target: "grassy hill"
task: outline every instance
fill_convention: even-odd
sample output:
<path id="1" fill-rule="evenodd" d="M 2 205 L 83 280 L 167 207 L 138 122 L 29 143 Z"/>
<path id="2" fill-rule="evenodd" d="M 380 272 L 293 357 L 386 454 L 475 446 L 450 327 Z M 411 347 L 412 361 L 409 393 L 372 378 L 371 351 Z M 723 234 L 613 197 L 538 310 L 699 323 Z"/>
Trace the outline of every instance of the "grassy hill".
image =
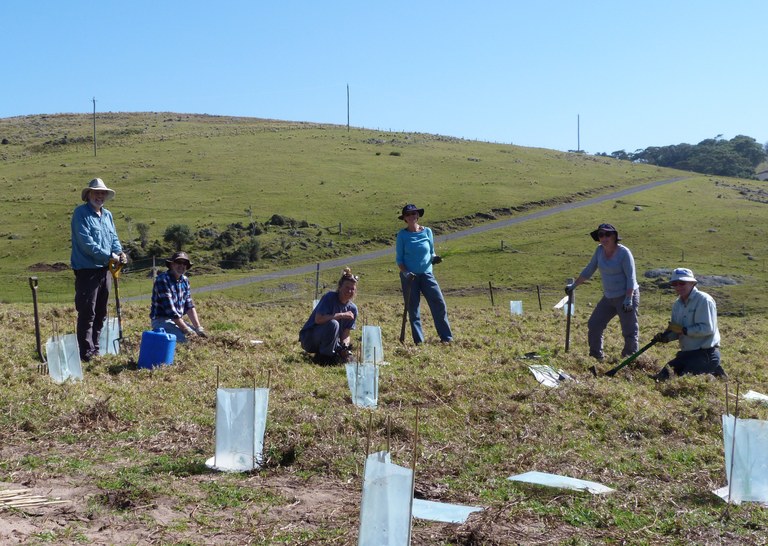
<path id="1" fill-rule="evenodd" d="M 265 120 L 157 113 L 149 114 L 99 114 L 97 121 L 97 156 L 93 156 L 91 116 L 83 115 L 35 116 L 0 120 L 0 137 L 9 143 L 0 147 L 3 227 L 0 239 L 0 292 L 6 300 L 18 301 L 30 265 L 69 263 L 69 219 L 86 182 L 97 175 L 118 192 L 111 205 L 122 240 L 138 240 L 137 223 L 149 225 L 149 239 L 161 243 L 164 230 L 171 224 L 186 224 L 197 234 L 202 230 L 225 231 L 229 224 L 257 222 L 264 232 L 259 238 L 261 254 L 270 257 L 250 265 L 259 270 L 273 270 L 291 264 L 304 264 L 391 245 L 394 232 L 401 227 L 396 217 L 405 202 L 414 202 L 428 209 L 425 221 L 442 231 L 487 221 L 488 217 L 509 215 L 569 200 L 576 200 L 676 174 L 670 171 L 575 154 L 459 140 L 435 135 L 390 133 L 311 124 L 287 123 Z M 38 267 L 43 285 L 58 297 L 69 297 L 70 272 L 44 275 L 46 267 Z M 247 273 L 217 270 L 218 259 L 198 244 L 189 248 L 204 271 L 237 277 Z M 295 220 L 306 227 L 287 229 L 265 225 L 275 214 Z M 124 288 L 126 295 L 147 290 L 144 286 L 134 290 L 128 277 Z M 583 235 L 586 225 L 573 233 Z M 135 266 L 147 268 L 146 259 Z"/>
<path id="2" fill-rule="evenodd" d="M 8 510 L 0 527 L 2 542 L 144 544 L 355 544 L 368 421 L 372 423 L 371 449 L 387 444 L 386 417 L 391 418 L 390 447 L 394 463 L 410 465 L 416 408 L 420 418 L 415 494 L 421 498 L 486 507 L 462 526 L 415 521 L 413 544 L 684 544 L 764 544 L 768 518 L 756 505 L 726 506 L 709 492 L 725 483 L 720 415 L 725 411 L 725 383 L 706 377 L 683 378 L 659 385 L 646 378 L 674 355 L 673 346 L 654 347 L 614 379 L 587 375 L 586 320 L 601 291 L 599 280 L 578 289 L 570 352 L 564 352 L 565 317 L 550 307 L 561 297 L 564 279 L 578 275 L 595 246 L 587 234 L 602 220 L 614 223 L 635 255 L 639 274 L 685 264 L 701 275 L 726 277 L 738 284 L 704 286 L 718 300 L 724 366 L 730 375 L 731 411 L 736 385 L 768 394 L 765 247 L 766 207 L 759 182 L 698 176 L 603 158 L 440 137 L 253 119 L 154 113 L 98 115 L 98 155 L 93 157 L 91 117 L 82 114 L 0 119 L 0 208 L 5 220 L 0 243 L 0 334 L 3 338 L 0 431 L 0 489 L 25 489 L 71 502 L 28 510 L 39 518 Z M 428 209 L 423 222 L 445 233 L 677 176 L 689 178 L 641 193 L 438 244 L 445 259 L 435 270 L 445 292 L 457 341 L 448 348 L 437 343 L 425 308 L 428 343 L 419 347 L 397 344 L 402 309 L 392 255 L 358 264 L 361 321 L 383 327 L 386 366 L 382 367 L 379 409 L 371 413 L 352 406 L 342 368 L 313 366 L 297 345 L 297 331 L 308 315 L 315 289 L 314 273 L 199 294 L 198 307 L 212 337 L 178 349 L 174 366 L 152 372 L 135 369 L 139 338 L 148 325 L 146 300 L 123 304 L 124 352 L 87 364 L 83 383 L 59 385 L 37 373 L 28 275 L 39 275 L 43 334 L 73 331 L 72 272 L 50 270 L 69 259 L 69 217 L 86 182 L 97 175 L 118 192 L 111 205 L 122 240 L 138 239 L 136 223 L 148 223 L 154 241 L 174 222 L 221 233 L 231 224 L 258 222 L 263 257 L 248 269 L 226 270 L 202 237 L 189 248 L 196 263 L 192 284 L 197 287 L 392 246 L 402 204 L 412 201 Z M 251 474 L 212 474 L 202 463 L 213 454 L 216 379 L 227 388 L 272 384 L 264 470 Z M 641 343 L 665 325 L 674 296 L 662 278 L 641 277 Z M 618 491 L 605 497 L 511 483 L 505 478 L 531 469 L 602 482 Z M 538 385 L 526 366 L 533 362 L 564 369 L 578 380 L 551 390 Z M 121 277 L 121 296 L 141 296 L 151 291 L 146 262 Z M 618 325 L 612 323 L 605 335 L 609 355 L 614 362 L 620 351 Z M 740 401 L 741 417 L 766 419 L 767 408 Z M 333 286 L 341 268 L 322 269 L 321 283 Z M 523 300 L 524 316 L 509 316 L 508 300 Z M 298 221 L 290 227 L 268 224 L 274 214 Z"/>

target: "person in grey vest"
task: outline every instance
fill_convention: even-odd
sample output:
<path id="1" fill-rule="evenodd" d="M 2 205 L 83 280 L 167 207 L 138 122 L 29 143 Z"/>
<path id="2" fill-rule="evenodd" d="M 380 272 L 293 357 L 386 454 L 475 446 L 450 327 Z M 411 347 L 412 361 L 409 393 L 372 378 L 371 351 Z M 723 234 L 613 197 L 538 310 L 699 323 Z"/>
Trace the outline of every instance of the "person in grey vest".
<path id="1" fill-rule="evenodd" d="M 678 340 L 680 350 L 673 359 L 652 378 L 658 381 L 670 379 L 670 367 L 677 376 L 688 374 L 711 374 L 717 377 L 728 378 L 721 365 L 720 350 L 720 336 L 717 319 L 717 310 L 715 300 L 708 294 L 699 290 L 696 286 L 698 282 L 689 268 L 676 268 L 671 275 L 670 284 L 675 290 L 678 296 L 672 307 L 671 319 L 665 331 L 654 336 L 654 341 L 664 343 Z"/>
<path id="2" fill-rule="evenodd" d="M 592 239 L 599 243 L 590 261 L 578 277 L 575 282 L 566 286 L 566 293 L 570 294 L 575 288 L 588 280 L 599 268 L 603 289 L 603 296 L 594 309 L 588 323 L 589 355 L 601 362 L 604 358 L 603 345 L 603 333 L 611 319 L 618 315 L 624 340 L 621 356 L 626 357 L 638 351 L 639 327 L 638 322 L 639 288 L 637 281 L 634 259 L 630 249 L 618 242 L 622 240 L 613 224 L 603 223 L 590 233 Z"/>

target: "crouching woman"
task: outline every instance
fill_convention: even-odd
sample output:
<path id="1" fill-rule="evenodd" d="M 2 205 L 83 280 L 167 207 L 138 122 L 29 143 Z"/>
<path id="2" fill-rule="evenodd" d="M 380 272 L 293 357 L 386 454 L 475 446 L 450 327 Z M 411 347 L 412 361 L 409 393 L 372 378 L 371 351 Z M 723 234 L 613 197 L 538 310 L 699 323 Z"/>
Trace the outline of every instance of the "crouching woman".
<path id="1" fill-rule="evenodd" d="M 348 361 L 350 357 L 350 331 L 354 329 L 358 312 L 357 306 L 352 302 L 356 294 L 358 277 L 354 276 L 349 268 L 345 268 L 337 286 L 337 290 L 328 292 L 322 297 L 299 333 L 299 340 L 303 349 L 309 353 L 314 353 L 314 362 L 320 364 L 334 364 Z"/>

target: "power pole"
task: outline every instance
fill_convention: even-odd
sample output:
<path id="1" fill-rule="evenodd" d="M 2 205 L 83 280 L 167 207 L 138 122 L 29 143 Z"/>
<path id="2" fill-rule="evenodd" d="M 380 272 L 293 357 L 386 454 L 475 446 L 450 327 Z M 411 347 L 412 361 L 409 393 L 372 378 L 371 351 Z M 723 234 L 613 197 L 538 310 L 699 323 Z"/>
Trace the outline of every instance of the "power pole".
<path id="1" fill-rule="evenodd" d="M 93 143 L 94 157 L 96 157 L 97 153 L 96 127 L 96 100 L 94 96 L 92 100 L 93 102 Z"/>
<path id="2" fill-rule="evenodd" d="M 580 141 L 580 115 L 577 114 L 577 152 L 581 152 Z"/>
<path id="3" fill-rule="evenodd" d="M 349 87 L 348 83 L 346 87 L 347 93 L 347 130 L 349 133 L 350 127 L 350 98 Z"/>

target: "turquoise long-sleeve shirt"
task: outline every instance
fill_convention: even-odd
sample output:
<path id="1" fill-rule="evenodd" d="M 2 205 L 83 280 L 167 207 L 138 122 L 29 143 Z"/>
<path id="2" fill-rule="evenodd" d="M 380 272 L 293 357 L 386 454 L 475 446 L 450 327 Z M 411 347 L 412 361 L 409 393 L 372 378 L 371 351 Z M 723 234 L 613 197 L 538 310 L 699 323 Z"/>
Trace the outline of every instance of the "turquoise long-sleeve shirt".
<path id="1" fill-rule="evenodd" d="M 107 209 L 101 208 L 101 215 L 97 214 L 89 203 L 84 203 L 74 209 L 71 224 L 71 266 L 73 270 L 103 268 L 107 266 L 112 253 L 119 254 L 123 251 L 117 235 L 112 215 Z"/>
<path id="2" fill-rule="evenodd" d="M 434 252 L 433 234 L 430 228 L 424 227 L 421 231 L 413 232 L 406 229 L 402 229 L 398 232 L 396 240 L 396 262 L 398 265 L 404 265 L 407 271 L 417 274 L 427 273 L 432 271 L 432 259 Z"/>
<path id="3" fill-rule="evenodd" d="M 619 244 L 617 250 L 611 258 L 607 258 L 603 248 L 600 244 L 595 251 L 590 261 L 581 273 L 581 277 L 589 279 L 599 267 L 604 295 L 609 298 L 624 296 L 629 292 L 639 288 L 636 277 L 635 265 L 632 253 L 627 247 Z"/>

